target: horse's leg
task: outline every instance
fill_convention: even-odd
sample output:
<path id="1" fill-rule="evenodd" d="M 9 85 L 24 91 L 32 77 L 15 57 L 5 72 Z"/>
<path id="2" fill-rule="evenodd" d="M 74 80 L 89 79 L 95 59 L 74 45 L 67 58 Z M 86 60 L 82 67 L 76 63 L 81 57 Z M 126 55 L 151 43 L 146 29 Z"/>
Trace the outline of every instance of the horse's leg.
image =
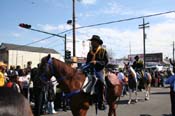
<path id="1" fill-rule="evenodd" d="M 145 84 L 144 86 L 145 88 L 145 100 L 148 100 L 148 85 Z"/>
<path id="2" fill-rule="evenodd" d="M 151 87 L 152 79 L 151 75 L 149 79 L 148 89 L 149 97 L 151 93 Z"/>
<path id="3" fill-rule="evenodd" d="M 76 107 L 72 108 L 71 109 L 73 116 L 86 116 L 87 112 L 89 108 L 89 105 L 88 107 L 84 108 L 86 107 L 82 107 L 81 109 L 77 108 L 79 109 L 75 108 L 77 109 L 74 108 Z"/>
<path id="4" fill-rule="evenodd" d="M 128 104 L 130 104 L 132 100 L 132 89 L 129 88 L 129 99 Z"/>
<path id="5" fill-rule="evenodd" d="M 80 116 L 86 116 L 88 110 L 86 109 L 80 109 Z"/>
<path id="6" fill-rule="evenodd" d="M 112 115 L 116 116 L 116 110 L 115 112 L 116 106 L 115 102 L 111 103 L 110 102 L 109 107 L 108 116 L 112 116 Z"/>
<path id="7" fill-rule="evenodd" d="M 138 94 L 136 89 L 135 94 L 135 101 L 137 104 L 138 100 Z"/>
<path id="8" fill-rule="evenodd" d="M 113 113 L 112 108 L 112 104 L 109 104 L 108 116 L 112 116 L 112 111 Z"/>
<path id="9" fill-rule="evenodd" d="M 149 100 L 150 94 L 150 84 L 147 84 L 145 87 L 146 92 L 145 96 L 145 100 Z"/>
<path id="10" fill-rule="evenodd" d="M 114 113 L 113 111 L 114 116 L 117 116 L 116 111 L 116 107 L 117 109 L 118 105 L 114 103 Z"/>
<path id="11" fill-rule="evenodd" d="M 135 100 L 136 104 L 138 101 L 138 92 L 137 94 L 138 88 L 138 82 L 136 82 L 136 86 L 135 95 Z"/>
<path id="12" fill-rule="evenodd" d="M 90 105 L 89 102 L 84 102 L 81 108 L 80 109 L 80 116 L 86 116 L 88 110 Z"/>
<path id="13" fill-rule="evenodd" d="M 146 100 L 149 100 L 150 97 L 151 85 L 152 78 L 150 74 L 148 74 L 148 81 L 147 79 L 148 83 L 146 83 L 147 87 L 146 88 L 146 93 L 147 91 L 146 96 L 147 94 Z"/>

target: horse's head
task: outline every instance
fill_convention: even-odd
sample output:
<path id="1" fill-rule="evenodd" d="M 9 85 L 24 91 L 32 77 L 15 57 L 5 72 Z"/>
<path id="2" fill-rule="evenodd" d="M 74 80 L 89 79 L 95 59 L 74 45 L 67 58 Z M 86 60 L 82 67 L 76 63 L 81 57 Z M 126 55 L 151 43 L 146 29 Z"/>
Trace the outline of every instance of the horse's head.
<path id="1" fill-rule="evenodd" d="M 38 74 L 41 78 L 42 79 L 46 81 L 50 79 L 53 75 L 52 71 L 53 73 L 52 59 L 49 53 L 48 56 L 43 57 L 41 60 L 41 62 L 38 67 Z"/>
<path id="2" fill-rule="evenodd" d="M 127 77 L 128 75 L 131 71 L 131 66 L 129 62 L 127 63 L 124 62 L 124 66 L 123 71 L 124 72 Z"/>
<path id="3" fill-rule="evenodd" d="M 124 70 L 127 71 L 130 69 L 130 65 L 129 62 L 127 63 L 124 62 Z"/>

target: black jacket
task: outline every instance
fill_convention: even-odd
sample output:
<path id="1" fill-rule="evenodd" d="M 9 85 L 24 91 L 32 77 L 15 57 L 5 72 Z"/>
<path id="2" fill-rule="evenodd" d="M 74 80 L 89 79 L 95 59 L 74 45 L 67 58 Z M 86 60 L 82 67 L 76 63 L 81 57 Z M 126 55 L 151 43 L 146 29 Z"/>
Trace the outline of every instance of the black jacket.
<path id="1" fill-rule="evenodd" d="M 97 70 L 95 71 L 99 71 L 103 69 L 105 69 L 103 68 L 107 65 L 108 61 L 108 56 L 107 51 L 103 48 L 101 48 L 96 54 L 95 58 L 96 62 L 96 65 L 95 63 L 94 68 Z M 90 63 L 93 59 L 93 55 L 91 51 L 89 51 L 87 55 L 87 59 L 86 63 Z"/>

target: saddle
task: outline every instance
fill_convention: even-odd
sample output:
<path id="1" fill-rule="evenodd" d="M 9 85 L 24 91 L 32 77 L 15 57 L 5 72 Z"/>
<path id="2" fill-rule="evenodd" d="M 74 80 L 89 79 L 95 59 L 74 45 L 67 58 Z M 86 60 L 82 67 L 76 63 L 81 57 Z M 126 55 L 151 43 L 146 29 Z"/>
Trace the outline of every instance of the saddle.
<path id="1" fill-rule="evenodd" d="M 90 95 L 94 95 L 95 93 L 95 87 L 98 80 L 99 79 L 97 79 L 95 74 L 90 66 L 91 65 L 86 65 L 82 66 L 79 70 L 80 70 L 85 74 L 86 78 L 84 84 L 83 82 L 82 91 L 85 93 L 89 93 Z"/>
<path id="2" fill-rule="evenodd" d="M 95 86 L 98 79 L 94 76 L 96 75 L 89 75 L 91 74 L 87 75 L 84 83 L 82 87 L 83 92 L 87 93 L 91 93 L 89 94 L 91 95 L 95 94 Z"/>
<path id="3" fill-rule="evenodd" d="M 122 84 L 115 73 L 111 73 L 109 72 L 106 78 L 107 86 L 107 90 L 114 92 L 113 93 L 113 95 L 118 96 L 118 97 L 121 96 L 122 92 Z"/>

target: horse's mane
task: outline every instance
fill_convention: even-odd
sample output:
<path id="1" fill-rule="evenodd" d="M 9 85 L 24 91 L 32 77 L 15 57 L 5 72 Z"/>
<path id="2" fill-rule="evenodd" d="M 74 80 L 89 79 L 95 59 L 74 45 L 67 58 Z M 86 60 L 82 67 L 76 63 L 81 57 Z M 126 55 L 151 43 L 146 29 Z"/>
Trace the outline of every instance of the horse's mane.
<path id="1" fill-rule="evenodd" d="M 62 72 L 56 75 L 63 77 L 62 76 L 66 77 L 70 76 L 69 77 L 73 76 L 76 72 L 76 69 L 75 69 L 68 65 L 58 59 L 54 58 L 51 59 L 53 59 L 53 63 L 55 68 L 56 71 L 57 69 L 57 72 Z"/>
<path id="2" fill-rule="evenodd" d="M 84 73 L 83 72 L 73 68 L 70 66 L 59 60 L 55 58 L 52 58 L 53 62 L 54 69 L 57 74 L 55 74 L 56 77 L 59 81 L 60 79 L 65 81 L 63 82 L 66 83 L 67 87 L 69 87 L 69 90 L 76 90 L 81 88 L 85 79 L 86 78 Z M 64 87 L 65 89 L 65 86 Z"/>
<path id="3" fill-rule="evenodd" d="M 47 72 L 50 71 L 49 72 L 51 75 L 56 77 L 58 82 L 59 82 L 62 87 L 62 89 L 66 92 L 77 90 L 81 88 L 85 79 L 86 78 L 84 73 L 82 71 L 78 71 L 78 70 L 73 68 L 67 64 L 60 60 L 53 57 L 51 58 L 48 54 L 48 56 L 42 58 L 41 63 L 41 68 L 44 64 L 45 67 L 45 64 L 49 64 L 49 70 L 47 70 Z"/>

